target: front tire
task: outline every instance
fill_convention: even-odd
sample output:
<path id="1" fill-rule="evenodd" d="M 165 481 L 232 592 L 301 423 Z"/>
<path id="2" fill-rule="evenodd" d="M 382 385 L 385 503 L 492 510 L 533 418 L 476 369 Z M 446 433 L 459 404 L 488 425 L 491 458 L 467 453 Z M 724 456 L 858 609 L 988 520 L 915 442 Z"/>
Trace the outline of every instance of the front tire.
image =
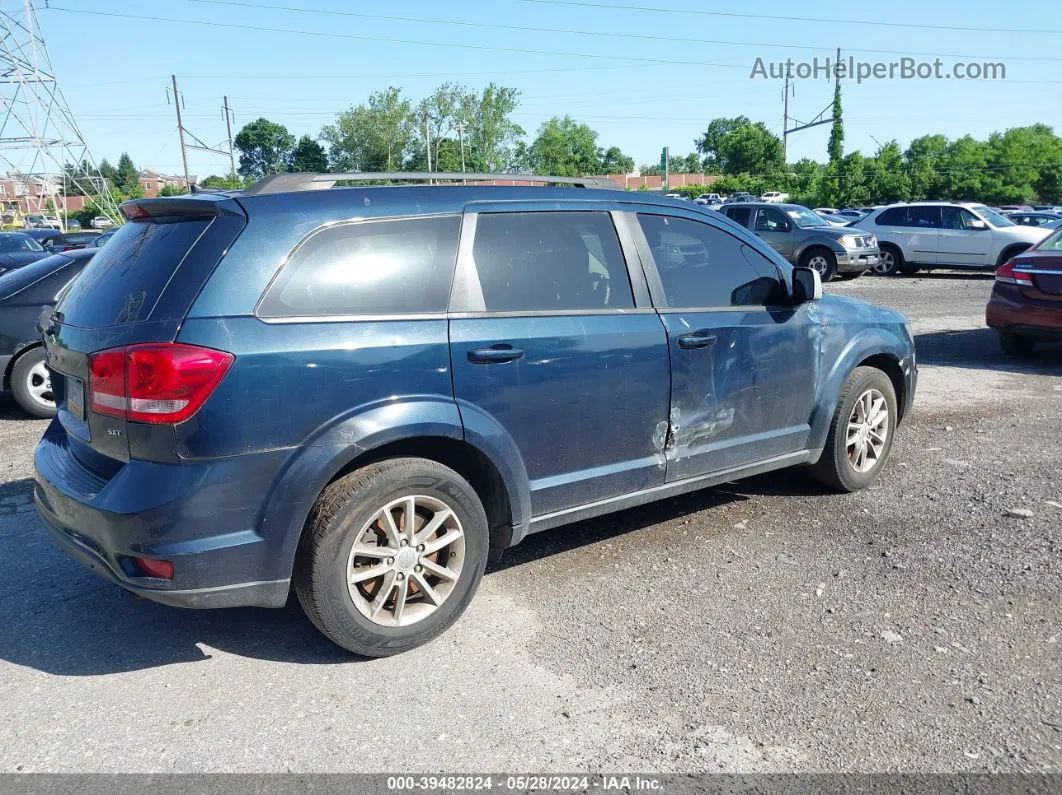
<path id="1" fill-rule="evenodd" d="M 904 258 L 902 252 L 896 247 L 889 245 L 882 245 L 880 248 L 880 256 L 877 264 L 871 266 L 871 272 L 879 276 L 894 276 L 901 272 L 904 267 Z"/>
<path id="2" fill-rule="evenodd" d="M 825 248 L 817 247 L 811 249 L 801 257 L 801 267 L 810 267 L 818 272 L 822 283 L 827 283 L 832 280 L 837 271 L 837 259 L 833 252 Z"/>
<path id="3" fill-rule="evenodd" d="M 294 584 L 299 601 L 313 624 L 334 643 L 361 656 L 378 657 L 393 655 L 427 643 L 451 626 L 466 609 L 482 578 L 488 554 L 488 525 L 483 507 L 473 488 L 456 472 L 428 459 L 402 458 L 372 464 L 335 481 L 325 489 L 310 514 L 297 557 Z"/>
<path id="4" fill-rule="evenodd" d="M 895 389 L 889 377 L 879 369 L 871 367 L 857 367 L 848 378 L 842 388 L 822 455 L 819 460 L 811 469 L 814 476 L 828 486 L 839 491 L 851 492 L 866 488 L 878 477 L 891 448 L 898 417 Z"/>
<path id="5" fill-rule="evenodd" d="M 20 408 L 37 418 L 53 418 L 57 412 L 50 376 L 46 363 L 44 349 L 39 346 L 24 353 L 15 361 L 10 378 L 12 393 Z"/>

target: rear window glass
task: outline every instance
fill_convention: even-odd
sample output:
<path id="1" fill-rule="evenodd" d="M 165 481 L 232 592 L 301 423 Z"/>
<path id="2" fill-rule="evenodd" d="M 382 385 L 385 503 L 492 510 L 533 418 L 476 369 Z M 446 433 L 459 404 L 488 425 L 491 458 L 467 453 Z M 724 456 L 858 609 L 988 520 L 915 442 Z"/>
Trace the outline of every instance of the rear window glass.
<path id="1" fill-rule="evenodd" d="M 64 323 L 87 328 L 128 324 L 148 319 L 163 290 L 186 255 L 210 223 L 210 218 L 183 218 L 179 220 L 163 219 L 140 220 L 127 223 L 117 231 L 107 246 L 99 251 L 69 291 L 64 296 L 58 309 L 64 313 Z"/>
<path id="2" fill-rule="evenodd" d="M 262 300 L 257 313 L 262 317 L 298 317 L 438 313 L 446 311 L 456 259 L 460 220 L 457 215 L 365 222 L 328 227 L 313 235 L 296 249 Z"/>

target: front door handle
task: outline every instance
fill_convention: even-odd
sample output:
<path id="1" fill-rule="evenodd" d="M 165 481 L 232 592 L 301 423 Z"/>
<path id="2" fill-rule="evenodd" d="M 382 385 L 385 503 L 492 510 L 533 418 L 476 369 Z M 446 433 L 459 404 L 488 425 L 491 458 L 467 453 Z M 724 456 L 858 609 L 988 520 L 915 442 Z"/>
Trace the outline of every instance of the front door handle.
<path id="1" fill-rule="evenodd" d="M 516 348 L 506 344 L 500 344 L 486 348 L 470 350 L 467 355 L 468 361 L 472 363 L 504 363 L 518 360 L 522 358 L 525 354 L 524 350 Z"/>
<path id="2" fill-rule="evenodd" d="M 697 331 L 692 333 L 679 336 L 677 339 L 677 343 L 680 348 L 687 349 L 698 349 L 715 347 L 717 339 L 715 335 L 710 334 L 706 331 Z"/>

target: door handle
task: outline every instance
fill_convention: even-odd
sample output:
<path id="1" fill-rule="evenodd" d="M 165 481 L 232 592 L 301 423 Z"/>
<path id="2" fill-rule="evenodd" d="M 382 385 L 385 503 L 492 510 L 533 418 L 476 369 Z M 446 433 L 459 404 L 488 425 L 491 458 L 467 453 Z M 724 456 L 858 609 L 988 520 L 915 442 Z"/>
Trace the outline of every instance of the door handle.
<path id="1" fill-rule="evenodd" d="M 525 355 L 525 351 L 505 344 L 501 344 L 487 348 L 473 349 L 468 352 L 467 356 L 469 363 L 504 363 L 519 360 Z"/>
<path id="2" fill-rule="evenodd" d="M 678 346 L 683 349 L 698 349 L 714 347 L 717 340 L 716 336 L 712 335 L 705 331 L 697 331 L 692 333 L 679 336 L 677 339 Z"/>

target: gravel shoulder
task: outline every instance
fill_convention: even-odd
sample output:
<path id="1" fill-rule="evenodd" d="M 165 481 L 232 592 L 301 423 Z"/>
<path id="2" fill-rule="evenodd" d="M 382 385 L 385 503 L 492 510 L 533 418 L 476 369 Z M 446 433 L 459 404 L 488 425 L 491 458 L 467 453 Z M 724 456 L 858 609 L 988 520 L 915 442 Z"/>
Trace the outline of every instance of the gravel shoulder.
<path id="1" fill-rule="evenodd" d="M 1015 771 L 1062 771 L 1062 345 L 1023 362 L 1005 358 L 982 319 L 991 277 L 936 273 L 906 280 L 863 278 L 827 288 L 901 310 L 910 318 L 917 339 L 921 378 L 914 413 L 900 430 L 885 474 L 873 488 L 853 496 L 825 494 L 794 471 L 759 477 L 534 536 L 490 569 L 469 611 L 453 629 L 427 647 L 387 660 L 354 661 L 316 634 L 293 603 L 283 610 L 179 611 L 131 597 L 68 560 L 45 540 L 31 505 L 31 451 L 45 424 L 22 417 L 8 398 L 0 398 L 0 665 L 0 771 L 314 772 L 609 771 Z"/>

